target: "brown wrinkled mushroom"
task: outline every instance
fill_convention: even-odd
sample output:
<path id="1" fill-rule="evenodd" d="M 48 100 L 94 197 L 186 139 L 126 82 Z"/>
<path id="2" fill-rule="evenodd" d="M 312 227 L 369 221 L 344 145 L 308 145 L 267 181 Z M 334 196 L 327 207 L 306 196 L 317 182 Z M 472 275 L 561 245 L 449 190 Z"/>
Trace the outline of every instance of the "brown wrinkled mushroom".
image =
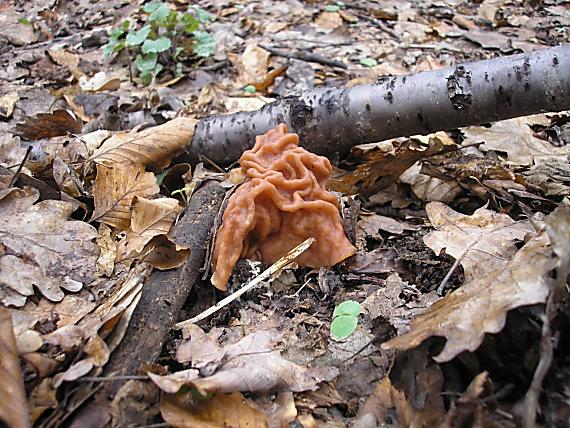
<path id="1" fill-rule="evenodd" d="M 337 198 L 324 188 L 332 170 L 327 158 L 315 155 L 298 146 L 299 140 L 297 134 L 289 133 L 286 125 L 281 124 L 266 134 L 257 137 L 254 148 L 243 153 L 240 159 L 241 168 L 247 179 L 229 199 L 227 207 L 223 215 L 223 222 L 217 234 L 212 258 L 213 272 L 211 282 L 218 289 L 225 290 L 233 268 L 240 257 L 273 263 L 307 238 L 313 237 L 317 240 L 310 248 L 297 258 L 297 264 L 314 268 L 331 266 L 354 254 L 356 250 L 345 235 L 340 216 Z"/>

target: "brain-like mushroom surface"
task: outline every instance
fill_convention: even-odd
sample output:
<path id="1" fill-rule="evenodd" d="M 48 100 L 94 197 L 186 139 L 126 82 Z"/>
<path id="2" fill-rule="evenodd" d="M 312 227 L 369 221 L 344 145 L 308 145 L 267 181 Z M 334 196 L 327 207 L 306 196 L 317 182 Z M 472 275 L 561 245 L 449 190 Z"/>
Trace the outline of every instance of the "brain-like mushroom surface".
<path id="1" fill-rule="evenodd" d="M 324 188 L 331 173 L 331 165 L 327 158 L 315 155 L 298 146 L 299 138 L 295 133 L 288 133 L 287 125 L 281 124 L 264 135 L 256 137 L 256 143 L 253 149 L 244 152 L 240 159 L 241 169 L 246 177 L 245 182 L 239 186 L 229 199 L 223 215 L 223 221 L 216 237 L 212 260 L 213 273 L 211 281 L 216 288 L 225 290 L 233 268 L 240 257 L 273 263 L 307 238 L 314 237 L 317 241 L 296 260 L 299 265 L 315 268 L 331 266 L 354 254 L 356 249 L 345 236 L 336 196 Z"/>

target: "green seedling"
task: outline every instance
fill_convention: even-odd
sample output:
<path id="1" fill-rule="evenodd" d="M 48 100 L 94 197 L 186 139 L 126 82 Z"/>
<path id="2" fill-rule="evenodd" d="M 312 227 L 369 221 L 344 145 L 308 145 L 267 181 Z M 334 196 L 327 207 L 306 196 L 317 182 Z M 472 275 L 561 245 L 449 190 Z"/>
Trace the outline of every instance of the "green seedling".
<path id="1" fill-rule="evenodd" d="M 361 305 L 357 302 L 348 299 L 347 301 L 343 302 L 336 307 L 333 313 L 333 319 L 330 328 L 330 332 L 333 339 L 338 340 L 343 340 L 349 337 L 355 330 L 358 324 L 358 317 L 361 311 Z"/>

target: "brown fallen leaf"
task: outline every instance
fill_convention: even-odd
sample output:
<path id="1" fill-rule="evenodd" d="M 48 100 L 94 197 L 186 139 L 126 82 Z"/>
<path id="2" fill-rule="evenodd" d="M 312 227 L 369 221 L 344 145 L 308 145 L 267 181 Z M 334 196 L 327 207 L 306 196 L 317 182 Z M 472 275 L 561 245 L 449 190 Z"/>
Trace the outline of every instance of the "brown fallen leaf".
<path id="1" fill-rule="evenodd" d="M 504 266 L 472 281 L 464 285 L 430 306 L 427 310 L 412 321 L 410 330 L 407 334 L 394 338 L 382 345 L 386 349 L 404 350 L 414 348 L 431 336 L 444 336 L 447 341 L 441 353 L 433 358 L 438 362 L 447 362 L 463 351 L 475 351 L 483 341 L 485 333 L 498 333 L 504 327 L 507 311 L 521 306 L 544 303 L 548 295 L 550 281 L 549 272 L 556 267 L 558 260 L 553 253 L 549 240 L 545 232 L 541 233 L 532 239 Z"/>
<path id="2" fill-rule="evenodd" d="M 516 222 L 507 215 L 498 213 L 483 207 L 478 209 L 470 216 L 462 214 L 439 202 L 432 202 L 426 205 L 426 212 L 430 221 L 436 230 L 424 236 L 424 243 L 438 255 L 445 249 L 445 253 L 459 260 L 465 272 L 465 281 L 470 281 L 496 269 L 503 267 L 517 250 L 516 243 L 523 240 L 526 235 L 534 233 L 534 229 L 528 221 Z"/>
<path id="3" fill-rule="evenodd" d="M 160 191 L 153 173 L 145 171 L 143 165 L 130 163 L 122 165 L 99 163 L 97 167 L 97 176 L 92 190 L 94 197 L 95 208 L 90 222 L 98 221 L 123 230 L 129 230 L 134 196 L 149 197 L 155 195 Z"/>
<path id="4" fill-rule="evenodd" d="M 443 179 L 427 175 L 421 172 L 422 168 L 419 164 L 415 164 L 402 173 L 398 182 L 410 185 L 414 194 L 421 200 L 426 201 L 437 201 L 449 203 L 462 191 L 460 184 L 455 180 Z"/>
<path id="5" fill-rule="evenodd" d="M 269 52 L 259 47 L 254 43 L 250 43 L 246 47 L 243 53 L 237 58 L 236 67 L 238 75 L 238 84 L 242 86 L 253 84 L 257 82 L 263 81 L 267 73 L 269 56 Z"/>
<path id="6" fill-rule="evenodd" d="M 363 216 L 357 223 L 357 227 L 362 228 L 366 235 L 381 240 L 382 238 L 378 231 L 382 230 L 391 234 L 401 234 L 406 230 L 418 230 L 418 228 L 405 222 L 388 217 L 376 214 Z"/>
<path id="7" fill-rule="evenodd" d="M 4 250 L 0 258 L 0 290 L 11 290 L 10 297 L 2 299 L 3 304 L 19 306 L 24 304 L 27 296 L 34 295 L 34 286 L 46 297 L 53 301 L 61 301 L 64 296 L 62 288 L 75 292 L 79 291 L 83 285 L 93 280 L 96 260 L 99 254 L 98 248 L 91 240 L 97 236 L 95 228 L 83 222 L 68 220 L 73 211 L 72 204 L 63 201 L 47 200 L 34 204 L 40 195 L 36 189 L 9 189 L 9 193 L 0 201 L 0 243 Z"/>
<path id="8" fill-rule="evenodd" d="M 266 416 L 253 403 L 238 392 L 227 394 L 218 393 L 208 400 L 195 400 L 191 394 L 167 394 L 162 397 L 160 408 L 163 419 L 170 425 L 183 428 L 201 428 L 234 427 L 264 428 L 268 426 Z"/>
<path id="9" fill-rule="evenodd" d="M 142 252 L 144 248 L 155 236 L 168 234 L 171 227 L 182 209 L 177 200 L 172 198 L 162 198 L 151 200 L 146 199 L 142 197 L 135 196 L 133 200 L 133 208 L 129 232 L 127 232 L 127 251 L 130 255 L 131 252 L 138 253 Z"/>
<path id="10" fill-rule="evenodd" d="M 549 125 L 549 120 L 543 115 L 532 116 L 510 119 L 494 123 L 491 127 L 470 127 L 463 130 L 466 137 L 463 143 L 464 145 L 481 142 L 485 142 L 479 148 L 484 151 L 492 150 L 505 153 L 509 163 L 517 165 L 529 165 L 538 164 L 548 161 L 556 160 L 567 163 L 567 158 L 570 153 L 570 146 L 556 147 L 548 142 L 535 137 L 534 132 L 529 125 L 537 124 Z"/>
<path id="11" fill-rule="evenodd" d="M 373 149 L 366 152 L 362 155 L 364 162 L 353 171 L 341 177 L 329 180 L 328 188 L 332 190 L 350 194 L 385 188 L 395 182 L 400 175 L 417 161 L 423 158 L 448 151 L 455 147 L 455 143 L 443 131 L 426 137 L 414 137 L 409 139 L 389 141 L 371 145 L 356 146 L 354 150 L 361 150 L 373 145 Z"/>
<path id="12" fill-rule="evenodd" d="M 38 113 L 35 117 L 24 116 L 23 121 L 16 125 L 15 133 L 25 139 L 30 140 L 39 140 L 59 136 L 63 136 L 69 133 L 74 134 L 80 134 L 83 126 L 83 122 L 73 114 L 67 110 L 60 109 L 50 113 Z"/>
<path id="13" fill-rule="evenodd" d="M 206 395 L 210 392 L 267 391 L 277 388 L 283 388 L 297 392 L 317 389 L 319 382 L 332 380 L 339 373 L 335 367 L 302 367 L 285 359 L 281 356 L 280 351 L 274 350 L 272 343 L 276 341 L 277 332 L 265 330 L 255 332 L 243 338 L 236 343 L 220 347 L 215 340 L 206 335 L 196 325 L 188 325 L 193 330 L 189 345 L 185 345 L 192 356 L 192 366 L 198 368 L 203 367 L 213 375 L 205 377 L 197 377 L 197 371 L 193 369 L 165 376 L 159 376 L 151 373 L 147 374 L 160 388 L 169 393 L 176 393 L 182 385 L 194 386 L 202 395 Z"/>
<path id="14" fill-rule="evenodd" d="M 10 313 L 7 309 L 0 307 L 0 390 L 2 398 L 0 401 L 0 420 L 7 424 L 6 426 L 17 428 L 25 428 L 30 426 L 26 396 L 16 345 L 16 341 L 13 333 L 11 317 Z"/>
<path id="15" fill-rule="evenodd" d="M 315 21 L 315 25 L 321 29 L 327 31 L 331 31 L 343 25 L 343 20 L 341 16 L 338 12 L 329 12 L 325 11 L 318 15 Z"/>
<path id="16" fill-rule="evenodd" d="M 158 235 L 153 238 L 145 247 L 142 252 L 144 255 L 143 260 L 158 269 L 163 270 L 173 269 L 183 265 L 188 258 L 191 251 L 186 248 L 182 248 L 173 242 L 165 235 Z"/>
<path id="17" fill-rule="evenodd" d="M 43 379 L 42 382 L 35 387 L 30 394 L 28 402 L 29 406 L 31 423 L 34 423 L 46 410 L 56 408 L 59 403 L 58 402 L 56 396 L 56 388 L 54 388 L 50 379 Z"/>
<path id="18" fill-rule="evenodd" d="M 111 165 L 116 164 L 125 166 L 132 163 L 144 166 L 151 171 L 158 172 L 170 164 L 171 160 L 181 153 L 191 141 L 197 120 L 190 117 L 178 117 L 162 125 L 139 131 L 134 130 L 128 133 L 117 133 L 103 143 L 93 154 L 89 160 L 98 163 L 105 162 Z"/>

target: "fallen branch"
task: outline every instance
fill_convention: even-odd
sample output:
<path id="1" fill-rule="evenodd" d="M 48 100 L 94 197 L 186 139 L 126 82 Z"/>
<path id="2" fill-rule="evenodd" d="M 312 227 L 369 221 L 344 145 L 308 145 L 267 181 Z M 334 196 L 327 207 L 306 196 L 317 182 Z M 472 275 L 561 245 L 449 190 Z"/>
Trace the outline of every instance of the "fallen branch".
<path id="1" fill-rule="evenodd" d="M 338 68 L 347 69 L 347 65 L 342 62 L 326 58 L 320 55 L 308 52 L 300 51 L 302 50 L 287 51 L 280 49 L 278 49 L 264 45 L 259 45 L 259 47 L 269 52 L 274 55 L 279 56 L 290 59 L 295 59 L 307 62 L 311 62 Z"/>
<path id="2" fill-rule="evenodd" d="M 207 118 L 198 122 L 188 153 L 194 161 L 202 154 L 221 166 L 237 161 L 243 151 L 252 147 L 256 136 L 265 133 L 280 123 L 286 123 L 291 131 L 300 134 L 301 145 L 313 152 L 330 156 L 336 152 L 344 154 L 354 145 L 379 141 L 400 136 L 429 133 L 440 130 L 447 130 L 548 111 L 560 111 L 570 109 L 570 44 L 534 52 L 482 61 L 407 76 L 383 77 L 376 84 L 355 86 L 351 88 L 322 88 L 308 91 L 300 95 L 282 98 L 256 111 Z"/>
<path id="3" fill-rule="evenodd" d="M 113 396 L 123 385 L 130 375 L 138 373 L 142 365 L 152 363 L 158 358 L 170 330 L 178 318 L 180 311 L 196 281 L 200 275 L 214 221 L 225 193 L 224 189 L 216 181 L 209 181 L 194 193 L 184 215 L 174 227 L 171 236 L 172 240 L 178 244 L 189 247 L 191 251 L 189 258 L 184 265 L 176 269 L 164 271 L 154 271 L 142 290 L 142 297 L 133 314 L 123 340 L 111 355 L 109 362 L 105 366 L 101 380 L 111 377 L 115 380 L 107 382 L 91 403 L 92 407 L 106 406 L 109 402 L 108 397 Z"/>

